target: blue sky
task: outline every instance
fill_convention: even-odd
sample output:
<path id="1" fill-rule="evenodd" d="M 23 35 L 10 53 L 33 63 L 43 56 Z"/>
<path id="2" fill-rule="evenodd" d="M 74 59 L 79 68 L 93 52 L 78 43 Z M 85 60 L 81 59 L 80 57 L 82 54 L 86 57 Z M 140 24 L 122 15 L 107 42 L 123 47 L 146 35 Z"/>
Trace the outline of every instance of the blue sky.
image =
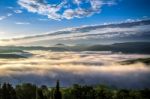
<path id="1" fill-rule="evenodd" d="M 101 24 L 115 22 L 120 22 L 124 21 L 129 20 L 129 21 L 138 19 L 149 18 L 150 16 L 150 0 L 0 0 L 0 39 L 4 39 L 18 37 L 34 35 L 43 34 L 51 31 L 55 31 L 61 29 L 73 27 L 79 27 L 84 25 L 88 25 Z"/>

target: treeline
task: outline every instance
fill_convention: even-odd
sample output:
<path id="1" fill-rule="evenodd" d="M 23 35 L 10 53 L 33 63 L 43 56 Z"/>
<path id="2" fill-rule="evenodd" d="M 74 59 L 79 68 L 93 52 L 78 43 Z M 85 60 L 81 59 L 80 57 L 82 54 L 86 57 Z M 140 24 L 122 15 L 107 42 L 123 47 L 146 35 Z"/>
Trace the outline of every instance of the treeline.
<path id="1" fill-rule="evenodd" d="M 56 87 L 52 88 L 48 88 L 48 87 L 44 85 L 40 87 L 37 87 L 36 85 L 28 83 L 23 84 L 19 85 L 17 85 L 14 87 L 11 86 L 13 85 L 6 83 L 0 85 L 0 99 L 150 99 L 150 89 L 133 90 L 125 89 L 117 89 L 106 87 L 108 86 L 100 85 L 95 87 L 91 86 L 86 86 L 76 85 L 78 84 L 71 86 L 73 87 L 64 88 L 60 88 L 59 84 L 59 80 L 58 82 L 57 80 Z"/>

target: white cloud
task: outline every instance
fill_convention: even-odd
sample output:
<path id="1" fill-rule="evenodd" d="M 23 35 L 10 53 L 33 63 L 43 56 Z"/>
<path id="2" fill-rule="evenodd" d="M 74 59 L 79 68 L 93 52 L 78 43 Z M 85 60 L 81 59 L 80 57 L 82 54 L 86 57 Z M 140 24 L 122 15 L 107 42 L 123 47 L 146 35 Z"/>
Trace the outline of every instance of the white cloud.
<path id="1" fill-rule="evenodd" d="M 17 14 L 22 13 L 22 10 L 14 10 L 15 14 L 16 12 Z"/>
<path id="2" fill-rule="evenodd" d="M 17 22 L 14 24 L 21 25 L 29 25 L 31 23 L 27 22 Z"/>
<path id="3" fill-rule="evenodd" d="M 72 0 L 74 1 L 66 0 L 61 0 L 63 1 L 59 4 L 50 4 L 49 2 L 49 4 L 44 1 L 46 0 L 18 0 L 18 4 L 22 7 L 28 10 L 29 12 L 36 13 L 47 16 L 50 19 L 58 20 L 65 19 L 71 19 L 77 17 L 75 18 L 80 18 L 89 16 L 95 14 L 95 13 L 99 13 L 101 10 L 101 8 L 102 6 L 108 4 L 106 5 L 111 5 L 115 4 L 114 1 L 115 0 L 107 0 L 107 2 L 104 0 Z M 86 8 L 80 6 L 83 4 L 85 3 L 89 5 L 89 8 Z M 70 4 L 76 5 L 74 6 L 78 6 L 75 8 L 71 8 L 72 5 Z"/>
<path id="4" fill-rule="evenodd" d="M 0 16 L 0 21 L 6 19 L 8 17 L 4 16 Z"/>
<path id="5" fill-rule="evenodd" d="M 82 3 L 83 0 L 74 0 L 74 3 L 78 4 L 78 5 Z"/>
<path id="6" fill-rule="evenodd" d="M 124 22 L 133 22 L 137 20 L 132 19 L 128 19 Z"/>
<path id="7" fill-rule="evenodd" d="M 10 7 L 12 6 L 6 8 L 10 9 L 14 9 L 14 7 Z"/>
<path id="8" fill-rule="evenodd" d="M 63 5 L 64 4 L 60 4 L 56 6 L 52 5 L 44 4 L 42 1 L 44 0 L 19 0 L 18 2 L 22 7 L 27 9 L 29 12 L 38 13 L 39 14 L 48 16 L 48 18 L 57 20 L 61 19 L 61 18 L 60 14 L 57 13 L 61 8 Z"/>
<path id="9" fill-rule="evenodd" d="M 68 19 L 72 19 L 75 14 L 75 11 L 71 9 L 67 9 L 64 13 L 64 15 L 63 13 L 64 18 Z"/>
<path id="10" fill-rule="evenodd" d="M 144 86 L 149 86 L 150 78 L 149 80 L 150 73 L 150 69 L 148 66 L 141 63 L 137 63 L 130 65 L 124 65 L 118 64 L 118 61 L 123 61 L 127 59 L 131 59 L 144 58 L 150 57 L 149 55 L 129 54 L 120 54 L 114 53 L 114 54 L 103 52 L 71 52 L 61 52 L 39 51 L 30 51 L 28 52 L 34 55 L 29 58 L 23 59 L 4 59 L 6 60 L 1 59 L 0 62 L 1 66 L 0 67 L 0 76 L 1 82 L 13 82 L 20 83 L 25 81 L 28 82 L 39 84 L 45 84 L 49 85 L 50 83 L 48 82 L 56 81 L 53 79 L 58 79 L 58 77 L 62 84 L 62 85 L 66 84 L 68 85 L 76 83 L 74 82 L 89 84 L 97 84 L 101 83 L 110 84 L 117 86 L 125 86 L 130 85 L 131 89 L 135 85 L 136 88 L 141 86 L 146 87 Z"/>
<path id="11" fill-rule="evenodd" d="M 7 15 L 8 17 L 14 15 L 12 13 L 8 13 Z"/>
<path id="12" fill-rule="evenodd" d="M 0 16 L 0 21 L 5 19 L 13 15 L 12 13 L 6 13 L 8 14 L 4 16 Z"/>
<path id="13" fill-rule="evenodd" d="M 51 44 L 48 42 L 58 43 L 60 42 L 69 44 L 82 43 L 80 42 L 90 41 L 91 43 L 95 43 L 95 41 L 91 41 L 96 39 L 96 43 L 98 42 L 97 39 L 104 41 L 104 42 L 107 41 L 111 43 L 113 43 L 114 42 L 110 42 L 109 39 L 116 40 L 116 38 L 119 39 L 127 39 L 128 42 L 128 38 L 136 41 L 138 36 L 138 39 L 139 41 L 144 39 L 145 41 L 145 34 L 147 38 L 149 38 L 148 34 L 150 30 L 149 25 L 150 27 L 150 24 L 146 24 L 150 21 L 143 22 L 145 21 L 137 21 L 136 25 L 134 20 L 133 24 L 132 22 L 116 23 L 118 24 L 113 23 L 104 25 L 98 25 L 82 26 L 74 28 L 70 28 L 59 30 L 54 31 L 45 33 L 40 35 L 34 35 L 26 37 L 17 37 L 17 39 L 8 39 L 4 41 L 3 40 L 3 44 L 8 45 L 23 45 L 21 44 L 28 45 L 44 45 Z M 23 24 L 22 22 L 18 22 L 17 24 Z M 28 24 L 30 23 L 25 23 Z M 140 36 L 140 40 L 139 38 Z"/>
<path id="14" fill-rule="evenodd" d="M 42 21 L 48 21 L 48 19 L 43 19 L 45 18 L 41 19 L 43 18 L 37 20 Z"/>
<path id="15" fill-rule="evenodd" d="M 90 0 L 91 4 L 93 10 L 98 11 L 99 11 L 99 10 L 101 7 L 103 3 L 101 0 Z"/>

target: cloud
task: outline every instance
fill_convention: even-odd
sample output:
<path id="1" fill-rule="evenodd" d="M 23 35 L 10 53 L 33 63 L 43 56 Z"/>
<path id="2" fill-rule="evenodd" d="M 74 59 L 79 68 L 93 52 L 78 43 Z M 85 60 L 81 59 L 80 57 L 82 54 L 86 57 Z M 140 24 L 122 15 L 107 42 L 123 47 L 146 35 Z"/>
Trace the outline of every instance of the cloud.
<path id="1" fill-rule="evenodd" d="M 0 82 L 10 82 L 14 84 L 25 82 L 29 82 L 39 84 L 39 85 L 44 84 L 51 86 L 54 84 L 49 82 L 55 82 L 56 78 L 60 80 L 62 86 L 68 86 L 76 83 L 83 84 L 101 84 L 99 83 L 107 84 L 119 87 L 140 88 L 146 87 L 150 87 L 149 83 L 150 81 L 149 77 L 150 75 L 150 67 L 141 63 L 137 63 L 130 65 L 121 65 L 117 63 L 120 61 L 126 60 L 128 59 L 145 58 L 149 57 L 149 55 L 129 54 L 121 54 L 113 53 L 115 54 L 103 52 L 60 52 L 40 51 L 30 51 L 33 55 L 32 57 L 24 59 L 0 59 Z"/>
<path id="2" fill-rule="evenodd" d="M 110 40 L 113 40 L 119 42 L 122 40 L 125 40 L 125 42 L 132 40 L 133 41 L 145 41 L 145 40 L 149 41 L 150 37 L 149 33 L 150 29 L 150 20 L 133 20 L 135 21 L 131 21 L 122 23 L 117 23 L 101 25 L 93 25 L 76 27 L 72 28 L 68 28 L 60 30 L 49 32 L 48 32 L 44 34 L 32 36 L 23 37 L 19 37 L 14 39 L 13 38 L 11 39 L 1 40 L 2 44 L 7 45 L 23 45 L 21 44 L 28 45 L 48 45 L 61 42 L 63 43 L 70 44 L 85 43 L 87 44 L 100 43 L 100 45 L 102 40 L 102 43 L 108 42 L 109 43 L 115 43 Z M 22 22 L 17 23 L 20 24 L 22 24 Z M 27 23 L 28 25 L 28 22 Z M 51 42 L 53 43 L 50 43 Z"/>
<path id="3" fill-rule="evenodd" d="M 41 19 L 37 19 L 40 21 L 48 21 L 48 19 L 43 19 L 45 18 Z"/>
<path id="4" fill-rule="evenodd" d="M 0 16 L 0 21 L 6 19 L 8 17 L 4 16 Z"/>
<path id="5" fill-rule="evenodd" d="M 111 5 L 115 4 L 115 1 L 113 0 L 106 0 L 108 1 L 102 0 L 71 0 L 73 1 L 67 0 L 63 0 L 58 4 L 56 4 L 48 3 L 48 0 L 18 0 L 18 4 L 22 7 L 28 10 L 29 12 L 36 13 L 47 16 L 50 19 L 58 20 L 65 19 L 69 19 L 78 18 L 87 17 L 92 15 L 96 13 L 100 13 L 101 9 L 102 6 L 105 5 Z M 86 6 L 88 7 L 83 7 L 84 4 L 88 5 Z M 76 7 L 73 7 L 74 6 Z"/>
<path id="6" fill-rule="evenodd" d="M 12 13 L 6 13 L 8 14 L 4 16 L 0 16 L 0 21 L 5 19 L 13 15 Z"/>
<path id="7" fill-rule="evenodd" d="M 12 13 L 8 13 L 7 15 L 8 17 L 14 15 Z"/>
<path id="8" fill-rule="evenodd" d="M 14 12 L 18 14 L 22 13 L 22 10 L 14 10 Z"/>
<path id="9" fill-rule="evenodd" d="M 21 25 L 29 25 L 31 23 L 27 22 L 17 22 L 14 24 Z"/>
<path id="10" fill-rule="evenodd" d="M 14 7 L 10 7 L 12 6 L 6 8 L 10 9 L 14 9 Z"/>

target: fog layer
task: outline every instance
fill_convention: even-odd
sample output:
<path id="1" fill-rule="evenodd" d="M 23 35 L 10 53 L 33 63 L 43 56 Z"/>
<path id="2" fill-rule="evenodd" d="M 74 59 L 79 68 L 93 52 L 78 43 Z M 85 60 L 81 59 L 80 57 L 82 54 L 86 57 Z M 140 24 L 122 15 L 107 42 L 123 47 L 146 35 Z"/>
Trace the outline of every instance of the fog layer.
<path id="1" fill-rule="evenodd" d="M 57 79 L 61 80 L 61 86 L 69 86 L 76 83 L 81 84 L 87 84 L 89 85 L 104 84 L 112 86 L 128 88 L 141 88 L 150 87 L 150 67 L 147 65 L 141 63 L 137 63 L 129 65 L 122 65 L 118 63 L 121 61 L 132 59 L 150 57 L 149 55 L 127 54 L 129 55 L 121 54 L 116 54 L 108 52 L 60 52 L 38 51 L 30 51 L 33 55 L 32 57 L 23 59 L 0 59 L 0 82 L 9 82 L 15 84 L 28 82 L 36 84 L 41 85 L 45 84 L 49 86 L 54 86 Z"/>

